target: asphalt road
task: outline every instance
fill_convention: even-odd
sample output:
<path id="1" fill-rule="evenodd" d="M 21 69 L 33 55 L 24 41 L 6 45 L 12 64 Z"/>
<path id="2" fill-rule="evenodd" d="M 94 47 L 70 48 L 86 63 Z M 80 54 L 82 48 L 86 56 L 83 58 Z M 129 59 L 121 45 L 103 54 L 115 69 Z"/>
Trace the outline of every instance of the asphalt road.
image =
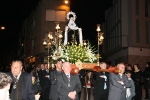
<path id="1" fill-rule="evenodd" d="M 83 99 L 84 97 L 84 89 L 82 89 L 81 99 L 79 100 L 85 100 Z M 145 95 L 145 93 L 144 88 L 142 92 L 144 93 L 142 93 L 143 95 L 142 100 L 147 100 L 149 99 L 144 99 Z M 90 100 L 94 100 L 92 93 L 93 95 L 93 90 L 91 93 L 91 96 Z"/>

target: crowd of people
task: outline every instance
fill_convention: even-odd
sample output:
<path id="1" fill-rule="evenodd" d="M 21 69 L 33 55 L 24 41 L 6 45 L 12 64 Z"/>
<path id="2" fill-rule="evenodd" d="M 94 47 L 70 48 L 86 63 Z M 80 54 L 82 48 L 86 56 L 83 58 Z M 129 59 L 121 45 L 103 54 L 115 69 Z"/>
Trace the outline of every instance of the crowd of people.
<path id="1" fill-rule="evenodd" d="M 81 100 L 81 91 L 83 94 L 83 100 L 90 100 L 91 96 L 93 96 L 95 100 L 142 100 L 142 86 L 144 87 L 145 93 L 145 98 L 143 99 L 148 99 L 150 100 L 149 96 L 150 94 L 150 63 L 146 63 L 145 71 L 141 71 L 139 65 L 137 64 L 132 65 L 128 64 L 120 63 L 117 66 L 120 71 L 119 73 L 107 72 L 97 72 L 89 70 L 80 70 L 78 74 L 73 76 L 70 72 L 71 68 L 71 66 L 69 62 L 64 62 L 63 63 L 61 59 L 59 59 L 55 61 L 55 69 L 54 69 L 50 71 L 48 69 L 48 65 L 46 64 L 40 64 L 40 65 L 36 67 L 35 65 L 26 72 L 23 70 L 23 66 L 21 61 L 17 60 L 12 62 L 10 72 L 5 73 L 1 72 L 0 73 L 0 100 Z M 101 62 L 99 67 L 102 69 L 106 69 L 109 67 L 106 62 Z"/>

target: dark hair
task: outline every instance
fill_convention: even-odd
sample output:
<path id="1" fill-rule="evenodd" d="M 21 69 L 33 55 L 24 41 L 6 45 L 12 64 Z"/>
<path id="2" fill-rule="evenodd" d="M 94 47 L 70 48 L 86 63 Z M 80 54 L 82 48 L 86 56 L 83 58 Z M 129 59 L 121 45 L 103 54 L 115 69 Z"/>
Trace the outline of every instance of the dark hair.
<path id="1" fill-rule="evenodd" d="M 129 70 L 128 70 L 124 73 L 127 74 L 131 74 L 133 73 Z"/>
<path id="2" fill-rule="evenodd" d="M 36 71 L 32 71 L 31 74 L 32 77 L 36 77 L 34 78 L 37 79 L 37 72 Z"/>
<path id="3" fill-rule="evenodd" d="M 140 68 L 139 64 L 134 64 L 134 67 L 136 65 L 139 70 Z M 135 71 L 135 68 L 134 69 Z"/>
<path id="4" fill-rule="evenodd" d="M 150 67 L 150 62 L 145 63 L 149 65 L 147 66 Z"/>
<path id="5" fill-rule="evenodd" d="M 21 60 L 15 60 L 11 62 L 13 63 L 12 64 L 16 62 L 19 62 L 21 65 L 22 67 L 23 65 Z"/>
<path id="6" fill-rule="evenodd" d="M 104 64 L 108 65 L 104 62 L 100 62 L 100 68 L 102 64 Z"/>
<path id="7" fill-rule="evenodd" d="M 62 60 L 60 59 L 56 59 L 58 60 L 55 60 L 54 64 L 56 64 L 61 61 L 62 63 Z"/>
<path id="8" fill-rule="evenodd" d="M 0 89 L 2 89 L 9 84 L 13 83 L 12 82 L 12 78 L 8 75 L 5 73 L 0 72 Z"/>
<path id="9" fill-rule="evenodd" d="M 128 67 L 131 67 L 131 64 L 128 64 Z"/>

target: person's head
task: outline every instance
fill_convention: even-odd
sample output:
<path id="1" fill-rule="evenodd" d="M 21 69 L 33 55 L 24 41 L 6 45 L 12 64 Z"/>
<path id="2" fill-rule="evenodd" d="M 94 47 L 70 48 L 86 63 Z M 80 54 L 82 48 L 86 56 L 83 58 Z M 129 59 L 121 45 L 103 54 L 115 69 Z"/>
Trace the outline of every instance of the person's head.
<path id="1" fill-rule="evenodd" d="M 46 69 L 45 68 L 44 64 L 41 64 L 40 68 L 42 69 Z"/>
<path id="2" fill-rule="evenodd" d="M 69 62 L 64 62 L 62 66 L 63 71 L 65 72 L 63 73 L 70 74 L 71 66 Z"/>
<path id="3" fill-rule="evenodd" d="M 119 63 L 117 66 L 121 72 L 119 73 L 123 74 L 125 71 L 125 65 L 123 63 Z"/>
<path id="4" fill-rule="evenodd" d="M 87 73 L 87 76 L 91 76 L 92 74 L 91 70 L 90 72 L 89 70 Z"/>
<path id="5" fill-rule="evenodd" d="M 131 78 L 131 74 L 132 75 L 131 71 L 126 71 L 125 73 L 128 78 Z"/>
<path id="6" fill-rule="evenodd" d="M 128 65 L 127 70 L 131 70 L 130 71 L 132 70 L 131 65 Z"/>
<path id="7" fill-rule="evenodd" d="M 62 69 L 62 61 L 63 60 L 59 59 L 55 61 L 56 70 L 61 71 Z"/>
<path id="8" fill-rule="evenodd" d="M 9 92 L 10 86 L 12 82 L 12 80 L 10 76 L 4 73 L 0 72 L 0 100 L 8 100 L 9 96 Z"/>
<path id="9" fill-rule="evenodd" d="M 14 76 L 18 76 L 21 72 L 23 67 L 22 65 L 22 62 L 18 60 L 14 61 L 13 60 L 11 67 L 11 71 Z"/>
<path id="10" fill-rule="evenodd" d="M 32 80 L 36 80 L 37 79 L 37 75 L 36 71 L 32 71 L 31 74 Z"/>
<path id="11" fill-rule="evenodd" d="M 100 65 L 101 69 L 106 69 L 107 68 L 107 64 L 105 62 L 101 62 Z"/>
<path id="12" fill-rule="evenodd" d="M 147 62 L 146 65 L 146 67 L 150 67 L 150 62 Z"/>
<path id="13" fill-rule="evenodd" d="M 138 64 L 134 64 L 134 71 L 136 71 L 140 70 L 140 68 Z"/>

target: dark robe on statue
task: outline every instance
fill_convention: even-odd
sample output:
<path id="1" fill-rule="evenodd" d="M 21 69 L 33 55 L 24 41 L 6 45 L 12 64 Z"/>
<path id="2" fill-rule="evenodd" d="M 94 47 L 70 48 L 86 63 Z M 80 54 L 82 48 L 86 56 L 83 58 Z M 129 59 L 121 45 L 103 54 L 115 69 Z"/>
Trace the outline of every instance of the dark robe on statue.
<path id="1" fill-rule="evenodd" d="M 68 41 L 70 44 L 73 40 L 73 36 L 74 34 L 75 43 L 76 41 L 78 45 L 79 43 L 79 35 L 78 30 L 73 30 L 69 29 L 68 32 L 67 36 L 68 34 Z"/>

